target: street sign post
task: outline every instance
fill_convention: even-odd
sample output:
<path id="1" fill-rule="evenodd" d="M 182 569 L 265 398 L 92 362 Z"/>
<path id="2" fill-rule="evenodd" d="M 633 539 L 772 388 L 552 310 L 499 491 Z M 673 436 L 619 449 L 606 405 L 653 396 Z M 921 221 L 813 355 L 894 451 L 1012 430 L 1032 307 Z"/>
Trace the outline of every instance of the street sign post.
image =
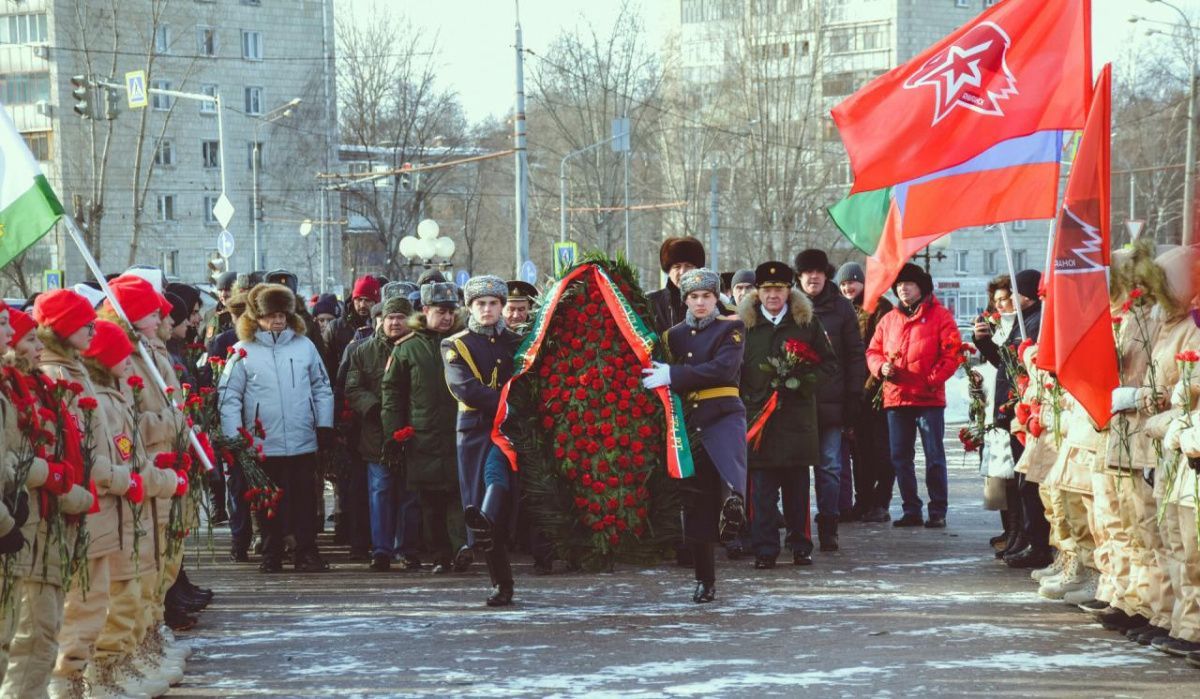
<path id="1" fill-rule="evenodd" d="M 235 249 L 235 243 L 233 235 L 227 230 L 222 230 L 217 239 L 217 250 L 220 255 L 227 260 L 232 256 Z"/>
<path id="2" fill-rule="evenodd" d="M 1126 227 L 1131 241 L 1135 241 L 1139 238 L 1145 223 L 1143 220 L 1126 220 Z"/>
<path id="3" fill-rule="evenodd" d="M 468 271 L 460 269 L 455 273 L 454 280 L 455 284 L 460 287 L 463 287 L 470 278 L 470 275 Z"/>
<path id="4" fill-rule="evenodd" d="M 62 289 L 65 285 L 65 270 L 44 270 L 43 275 L 43 287 L 44 291 L 48 291 L 56 289 Z"/>
<path id="5" fill-rule="evenodd" d="M 136 109 L 146 107 L 148 103 L 148 95 L 146 87 L 146 74 L 144 70 L 136 70 L 125 73 L 125 84 L 127 96 L 127 104 L 130 109 Z"/>
<path id="6" fill-rule="evenodd" d="M 569 242 L 557 242 L 553 244 L 554 273 L 556 277 L 562 277 L 570 267 L 574 266 L 578 256 L 578 247 L 577 243 L 568 241 Z"/>
<path id="7" fill-rule="evenodd" d="M 526 260 L 521 264 L 520 274 L 521 280 L 531 284 L 537 284 L 538 272 L 535 263 L 531 260 Z"/>

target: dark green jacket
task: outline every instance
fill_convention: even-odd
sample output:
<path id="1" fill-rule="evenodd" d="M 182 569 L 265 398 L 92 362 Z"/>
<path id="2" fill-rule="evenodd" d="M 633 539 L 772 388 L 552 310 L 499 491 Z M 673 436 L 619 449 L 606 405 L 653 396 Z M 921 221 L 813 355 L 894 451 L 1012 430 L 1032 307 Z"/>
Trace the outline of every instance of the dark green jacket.
<path id="1" fill-rule="evenodd" d="M 403 427 L 412 426 L 416 435 L 404 445 L 404 459 L 408 489 L 457 491 L 458 483 L 456 444 L 458 404 L 446 385 L 440 342 L 461 329 L 459 321 L 446 334 L 434 333 L 426 328 L 424 315 L 417 314 L 409 318 L 409 326 L 415 330 L 395 347 L 383 378 L 383 401 L 382 416 L 384 433 L 389 436 Z"/>
<path id="2" fill-rule="evenodd" d="M 837 358 L 819 320 L 814 314 L 811 301 L 803 294 L 793 288 L 788 301 L 788 312 L 777 327 L 762 314 L 757 294 L 754 290 L 744 297 L 738 307 L 738 313 L 746 327 L 746 340 L 741 376 L 740 393 L 746 408 L 747 427 L 754 423 L 774 390 L 770 385 L 774 372 L 762 369 L 769 357 L 781 355 L 783 346 L 788 339 L 795 338 L 807 344 L 823 359 L 817 369 L 816 385 L 837 373 Z M 814 386 L 800 392 L 780 388 L 777 408 L 768 420 L 758 449 L 748 446 L 748 465 L 751 470 L 773 468 L 806 467 L 820 463 L 817 392 Z"/>
<path id="3" fill-rule="evenodd" d="M 347 358 L 347 370 L 344 395 L 346 403 L 359 419 L 358 453 L 364 461 L 379 463 L 382 458 L 384 433 L 381 422 L 381 395 L 384 372 L 396 342 L 388 338 L 380 327 L 371 338 L 362 342 L 353 348 Z"/>

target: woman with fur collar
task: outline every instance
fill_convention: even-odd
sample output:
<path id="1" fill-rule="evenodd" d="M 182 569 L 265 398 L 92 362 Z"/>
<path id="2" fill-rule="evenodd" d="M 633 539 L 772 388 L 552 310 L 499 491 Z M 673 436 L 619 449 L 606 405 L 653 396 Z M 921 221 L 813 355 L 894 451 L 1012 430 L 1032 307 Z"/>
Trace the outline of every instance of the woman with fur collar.
<path id="1" fill-rule="evenodd" d="M 260 422 L 267 437 L 263 440 L 264 470 L 284 492 L 277 517 L 264 520 L 264 557 L 260 570 L 269 573 L 282 571 L 283 536 L 294 535 L 296 570 L 314 573 L 329 568 L 317 552 L 314 516 L 317 511 L 316 493 L 312 485 L 316 477 L 318 449 L 333 445 L 333 394 L 324 363 L 315 345 L 305 335 L 305 325 L 295 312 L 295 296 L 285 285 L 265 284 L 255 287 L 247 296 L 247 309 L 235 324 L 239 339 L 219 381 L 219 398 L 222 432 L 228 437 L 237 437 L 239 427 L 252 430 Z M 284 531 L 285 522 L 291 531 Z"/>
<path id="2" fill-rule="evenodd" d="M 750 520 L 755 569 L 773 569 L 781 549 L 774 519 L 775 505 L 781 491 L 789 544 L 795 565 L 811 565 L 812 543 L 809 522 L 809 468 L 821 465 L 816 387 L 803 385 L 795 390 L 778 388 L 775 408 L 762 429 L 762 435 L 748 451 L 752 512 L 764 514 Z M 792 286 L 794 274 L 784 262 L 766 262 L 755 270 L 755 288 L 739 302 L 738 313 L 746 328 L 745 353 L 741 370 L 740 393 L 752 423 L 776 391 L 771 384 L 776 372 L 768 368 L 769 360 L 783 357 L 785 343 L 795 340 L 804 343 L 821 358 L 816 370 L 818 383 L 837 373 L 837 358 L 808 297 Z"/>

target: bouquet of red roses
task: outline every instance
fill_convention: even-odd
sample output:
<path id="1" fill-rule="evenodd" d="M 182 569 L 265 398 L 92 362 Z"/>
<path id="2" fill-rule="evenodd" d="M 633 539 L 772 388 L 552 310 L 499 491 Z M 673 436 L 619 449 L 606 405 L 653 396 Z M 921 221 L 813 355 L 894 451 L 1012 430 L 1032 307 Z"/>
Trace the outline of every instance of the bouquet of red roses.
<path id="1" fill-rule="evenodd" d="M 806 397 L 810 394 L 816 382 L 816 370 L 822 361 L 820 356 L 811 346 L 797 338 L 790 338 L 785 342 L 779 355 L 768 357 L 765 363 L 760 366 L 761 370 L 772 374 L 771 387 L 775 390 L 784 389 L 797 392 Z"/>

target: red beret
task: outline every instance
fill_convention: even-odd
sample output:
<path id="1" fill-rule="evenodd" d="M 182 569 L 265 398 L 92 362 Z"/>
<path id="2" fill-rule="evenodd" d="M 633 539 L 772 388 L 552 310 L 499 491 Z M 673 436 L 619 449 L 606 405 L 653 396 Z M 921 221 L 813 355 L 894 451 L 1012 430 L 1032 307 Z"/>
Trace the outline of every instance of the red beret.
<path id="1" fill-rule="evenodd" d="M 111 370 L 126 358 L 132 354 L 134 348 L 125 331 L 117 324 L 99 319 L 96 323 L 95 335 L 88 349 L 83 352 L 83 356 L 95 359 Z"/>
<path id="2" fill-rule="evenodd" d="M 165 300 L 154 288 L 152 284 L 143 278 L 128 273 L 108 282 L 110 289 L 122 308 L 129 323 L 135 323 L 157 310 L 161 311 Z M 104 308 L 112 309 L 111 302 L 107 299 L 104 304 Z M 167 308 L 168 314 L 170 308 L 168 303 Z"/>
<path id="3" fill-rule="evenodd" d="M 369 275 L 364 275 L 355 282 L 352 293 L 352 298 L 366 297 L 377 303 L 381 300 L 381 288 L 378 281 L 373 277 Z"/>
<path id="4" fill-rule="evenodd" d="M 75 291 L 67 289 L 56 289 L 38 296 L 34 304 L 33 317 L 38 324 L 49 327 L 59 338 L 66 338 L 95 319 L 96 315 L 91 303 Z"/>
<path id="5" fill-rule="evenodd" d="M 10 326 L 12 327 L 14 335 L 11 341 L 11 345 L 16 345 L 28 332 L 36 327 L 34 320 L 27 314 L 17 309 L 9 307 L 8 309 Z"/>

